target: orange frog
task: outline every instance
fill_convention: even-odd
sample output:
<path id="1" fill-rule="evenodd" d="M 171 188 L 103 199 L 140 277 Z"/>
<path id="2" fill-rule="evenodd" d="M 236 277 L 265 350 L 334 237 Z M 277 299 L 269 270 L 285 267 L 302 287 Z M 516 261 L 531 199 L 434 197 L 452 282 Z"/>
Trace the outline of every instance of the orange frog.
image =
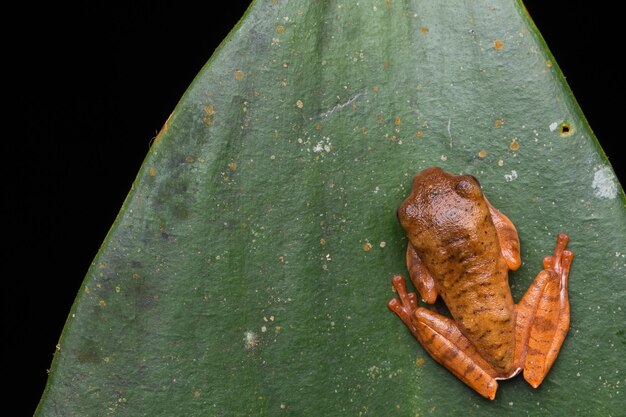
<path id="1" fill-rule="evenodd" d="M 434 166 L 414 176 L 412 191 L 396 212 L 409 240 L 406 257 L 409 274 L 423 301 L 432 304 L 441 295 L 453 319 L 418 305 L 416 293 L 407 293 L 403 277 L 394 275 L 392 282 L 399 296 L 388 303 L 389 308 L 397 314 L 432 357 L 465 383 L 485 397 L 494 399 L 498 385 L 496 380 L 511 378 L 522 370 L 525 379 L 535 388 L 539 386 L 554 362 L 567 333 L 570 319 L 567 283 L 573 253 L 565 249 L 568 239 L 567 234 L 559 233 L 554 254 L 543 259 L 543 268 L 518 304 L 514 304 L 508 282 L 508 270 L 517 270 L 521 264 L 519 238 L 513 223 L 487 201 L 476 178 L 469 175 L 452 175 Z"/>

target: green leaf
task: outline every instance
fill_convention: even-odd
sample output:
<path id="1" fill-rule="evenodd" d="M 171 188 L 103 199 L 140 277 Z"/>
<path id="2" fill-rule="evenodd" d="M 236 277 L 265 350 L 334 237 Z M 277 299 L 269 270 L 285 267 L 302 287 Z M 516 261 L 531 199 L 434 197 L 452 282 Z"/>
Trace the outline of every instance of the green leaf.
<path id="1" fill-rule="evenodd" d="M 361 0 L 357 2 L 258 0 L 196 78 L 158 136 L 117 219 L 89 271 L 64 329 L 37 416 L 167 415 L 266 416 L 273 415 L 534 415 L 616 415 L 623 410 L 625 322 L 626 223 L 624 193 L 539 33 L 519 2 L 385 1 Z M 568 231 L 575 257 L 570 280 L 571 328 L 556 363 L 539 389 L 534 390 L 519 377 L 501 383 L 495 402 L 486 401 L 433 361 L 385 304 L 393 296 L 389 278 L 405 271 L 404 258 L 405 240 L 394 211 L 408 191 L 413 174 L 431 165 L 478 176 L 490 201 L 512 219 L 521 235 L 523 267 L 510 277 L 514 296 L 519 299 L 552 249 L 557 231 Z"/>

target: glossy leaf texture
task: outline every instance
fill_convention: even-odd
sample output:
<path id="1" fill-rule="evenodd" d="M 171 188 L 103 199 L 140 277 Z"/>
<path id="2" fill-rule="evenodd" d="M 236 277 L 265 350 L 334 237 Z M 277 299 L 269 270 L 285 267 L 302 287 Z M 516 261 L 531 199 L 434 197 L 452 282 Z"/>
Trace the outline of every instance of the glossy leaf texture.
<path id="1" fill-rule="evenodd" d="M 85 279 L 62 334 L 37 416 L 172 415 L 242 416 L 305 415 L 452 415 L 615 416 L 623 411 L 625 330 L 626 218 L 624 193 L 539 33 L 519 1 L 311 1 L 257 0 L 195 79 L 154 142 L 131 191 Z M 509 277 L 515 299 L 519 299 L 553 248 L 558 231 L 569 232 L 575 257 L 570 279 L 571 328 L 558 359 L 542 386 L 535 391 L 519 377 L 501 382 L 495 402 L 486 401 L 433 361 L 385 304 L 393 295 L 390 279 L 396 273 L 406 274 L 404 252 L 407 243 L 394 212 L 408 192 L 414 173 L 433 165 L 478 176 L 489 200 L 516 223 L 522 244 L 523 267 Z"/>

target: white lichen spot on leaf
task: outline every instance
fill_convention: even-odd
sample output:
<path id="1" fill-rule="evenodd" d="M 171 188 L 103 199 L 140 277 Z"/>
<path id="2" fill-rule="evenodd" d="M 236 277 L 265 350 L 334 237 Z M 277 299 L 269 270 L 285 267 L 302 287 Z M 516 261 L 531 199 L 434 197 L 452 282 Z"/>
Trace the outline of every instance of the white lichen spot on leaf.
<path id="1" fill-rule="evenodd" d="M 616 182 L 610 168 L 605 166 L 606 167 L 600 167 L 595 169 L 593 180 L 591 185 L 594 191 L 594 195 L 598 198 L 605 199 L 614 199 L 617 195 L 618 190 Z"/>
<path id="2" fill-rule="evenodd" d="M 316 153 L 320 153 L 324 152 L 327 154 L 331 152 L 332 148 L 332 144 L 329 137 L 324 136 L 321 141 L 317 141 L 319 142 L 312 148 L 312 151 Z"/>
<path id="3" fill-rule="evenodd" d="M 509 174 L 504 174 L 504 177 L 507 182 L 510 182 L 518 178 L 518 174 L 516 170 L 512 170 Z"/>
<path id="4" fill-rule="evenodd" d="M 246 331 L 244 337 L 244 346 L 246 350 L 250 350 L 253 349 L 258 346 L 260 340 L 259 339 L 258 335 L 252 331 Z"/>

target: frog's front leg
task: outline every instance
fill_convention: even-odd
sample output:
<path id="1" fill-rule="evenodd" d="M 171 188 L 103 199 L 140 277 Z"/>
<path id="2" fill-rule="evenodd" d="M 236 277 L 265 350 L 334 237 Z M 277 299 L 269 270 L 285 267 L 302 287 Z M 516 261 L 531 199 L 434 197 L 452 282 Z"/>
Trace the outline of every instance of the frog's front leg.
<path id="1" fill-rule="evenodd" d="M 571 251 L 565 249 L 568 241 L 568 236 L 562 232 L 558 236 L 554 255 L 543 259 L 544 268 L 537 276 L 517 306 L 516 339 L 516 363 L 524 369 L 524 377 L 535 389 L 539 386 L 550 369 L 556 358 L 569 328 L 570 316 L 568 293 L 568 277 L 573 255 Z"/>
<path id="2" fill-rule="evenodd" d="M 427 268 L 422 262 L 411 243 L 408 242 L 406 254 L 406 262 L 411 280 L 418 291 L 423 301 L 429 304 L 435 303 L 438 295 L 434 279 Z"/>
<path id="3" fill-rule="evenodd" d="M 482 395 L 490 399 L 494 399 L 498 385 L 495 379 L 497 372 L 485 361 L 467 338 L 463 335 L 454 321 L 440 314 L 417 305 L 415 293 L 407 293 L 404 278 L 400 276 L 394 276 L 392 282 L 399 298 L 395 298 L 389 301 L 388 307 L 400 317 L 420 343 L 433 358 L 469 386 Z"/>
<path id="4" fill-rule="evenodd" d="M 518 234 L 516 229 L 510 219 L 490 204 L 486 197 L 484 197 L 497 233 L 502 255 L 510 270 L 516 270 L 521 266 L 520 245 Z"/>

